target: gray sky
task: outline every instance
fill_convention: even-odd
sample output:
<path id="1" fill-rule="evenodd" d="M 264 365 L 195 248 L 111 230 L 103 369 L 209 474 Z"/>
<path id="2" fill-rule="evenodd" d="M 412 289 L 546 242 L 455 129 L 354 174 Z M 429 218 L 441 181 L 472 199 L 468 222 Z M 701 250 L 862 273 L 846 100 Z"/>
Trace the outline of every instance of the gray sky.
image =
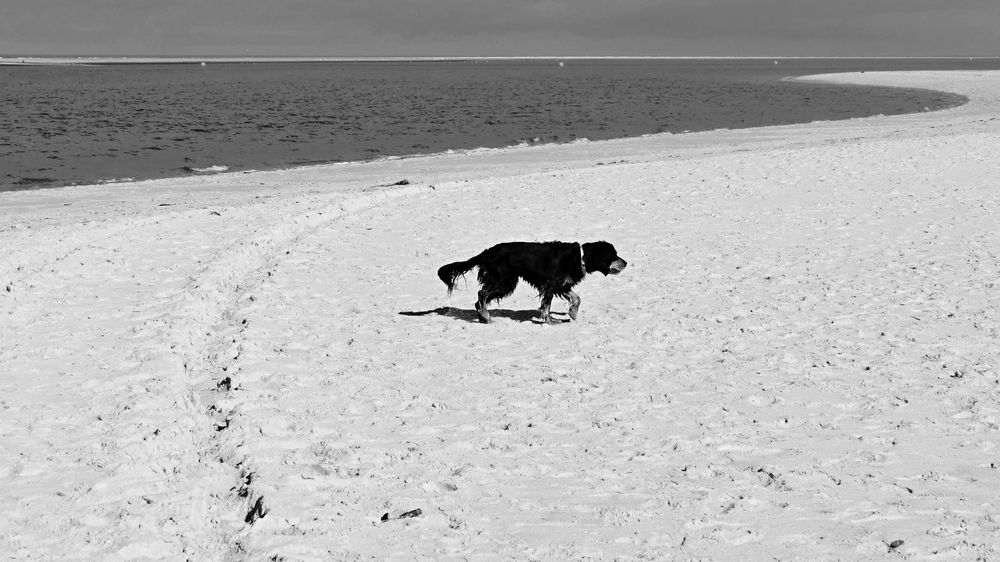
<path id="1" fill-rule="evenodd" d="M 0 54 L 21 54 L 287 56 L 413 56 L 626 55 L 705 56 L 1000 56 L 1000 0 L 278 0 L 0 0 Z"/>

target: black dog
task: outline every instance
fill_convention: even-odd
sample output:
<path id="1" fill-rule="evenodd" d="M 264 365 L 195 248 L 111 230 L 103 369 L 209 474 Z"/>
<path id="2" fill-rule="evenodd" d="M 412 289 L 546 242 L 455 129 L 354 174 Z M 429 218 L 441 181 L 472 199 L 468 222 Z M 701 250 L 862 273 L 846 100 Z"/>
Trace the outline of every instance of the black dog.
<path id="1" fill-rule="evenodd" d="M 549 242 L 510 242 L 498 244 L 467 260 L 448 264 L 438 269 L 438 277 L 446 284 L 450 296 L 457 279 L 475 267 L 479 268 L 478 279 L 481 286 L 475 306 L 481 321 L 487 324 L 492 320 L 486 306 L 492 301 L 507 297 L 513 293 L 520 277 L 538 290 L 541 301 L 540 311 L 542 323 L 553 323 L 550 317 L 550 307 L 553 296 L 557 296 L 570 302 L 568 314 L 575 321 L 581 300 L 572 290 L 588 273 L 599 271 L 605 275 L 620 273 L 628 263 L 619 257 L 613 245 L 604 241 L 580 244 L 554 241 Z"/>

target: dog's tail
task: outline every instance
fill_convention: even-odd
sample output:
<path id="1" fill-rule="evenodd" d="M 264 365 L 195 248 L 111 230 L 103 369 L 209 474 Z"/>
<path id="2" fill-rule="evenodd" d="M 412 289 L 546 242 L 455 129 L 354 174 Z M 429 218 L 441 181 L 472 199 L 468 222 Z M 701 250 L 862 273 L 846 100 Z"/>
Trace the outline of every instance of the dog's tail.
<path id="1" fill-rule="evenodd" d="M 479 265 L 479 259 L 482 253 L 468 260 L 450 263 L 441 267 L 437 272 L 438 276 L 447 287 L 449 297 L 455 286 L 457 279 L 463 276 L 468 272 Z"/>

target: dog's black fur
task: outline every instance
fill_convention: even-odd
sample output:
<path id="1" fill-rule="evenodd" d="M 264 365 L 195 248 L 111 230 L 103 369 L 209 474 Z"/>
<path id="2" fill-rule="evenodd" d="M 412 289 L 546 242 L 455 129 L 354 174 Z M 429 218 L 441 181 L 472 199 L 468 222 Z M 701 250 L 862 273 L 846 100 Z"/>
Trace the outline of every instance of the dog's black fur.
<path id="1" fill-rule="evenodd" d="M 538 290 L 541 301 L 540 311 L 542 322 L 553 323 L 550 314 L 550 304 L 555 295 L 570 302 L 568 314 L 575 321 L 581 300 L 572 290 L 588 273 L 618 274 L 628 263 L 619 257 L 613 245 L 604 241 L 580 244 L 554 241 L 549 242 L 510 242 L 498 244 L 467 260 L 448 264 L 438 269 L 438 277 L 447 285 L 450 296 L 457 279 L 475 267 L 479 267 L 478 278 L 481 287 L 475 307 L 481 321 L 487 324 L 492 320 L 486 306 L 492 301 L 507 297 L 514 292 L 520 278 Z"/>

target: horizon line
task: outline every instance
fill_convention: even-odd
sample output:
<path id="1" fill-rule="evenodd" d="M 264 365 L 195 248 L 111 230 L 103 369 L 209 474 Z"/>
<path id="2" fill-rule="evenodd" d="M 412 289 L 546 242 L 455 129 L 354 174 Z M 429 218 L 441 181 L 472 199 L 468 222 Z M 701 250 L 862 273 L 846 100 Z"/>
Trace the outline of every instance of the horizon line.
<path id="1" fill-rule="evenodd" d="M 806 60 L 828 59 L 849 60 L 911 59 L 915 60 L 976 59 L 999 59 L 1000 55 L 986 56 L 952 55 L 926 56 L 896 56 L 876 55 L 854 56 L 815 55 L 803 56 L 771 55 L 728 56 L 724 55 L 566 55 L 462 56 L 286 56 L 282 55 L 268 56 L 188 55 L 177 56 L 171 55 L 16 55 L 0 54 L 0 64 L 80 64 L 201 63 L 214 62 L 218 63 L 287 62 L 417 62 L 452 61 L 555 60 Z"/>

